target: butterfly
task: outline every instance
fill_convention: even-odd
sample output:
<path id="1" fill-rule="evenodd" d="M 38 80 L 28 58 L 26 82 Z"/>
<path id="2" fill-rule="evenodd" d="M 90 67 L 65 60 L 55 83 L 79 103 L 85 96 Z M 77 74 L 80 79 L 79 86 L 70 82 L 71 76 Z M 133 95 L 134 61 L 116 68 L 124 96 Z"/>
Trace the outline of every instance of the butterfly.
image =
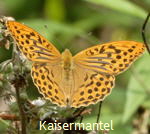
<path id="1" fill-rule="evenodd" d="M 44 98 L 49 100 L 53 103 L 61 107 L 71 107 L 78 108 L 82 106 L 86 107 L 91 104 L 95 104 L 100 101 L 103 101 L 111 92 L 115 84 L 115 76 L 119 74 L 128 69 L 131 64 L 145 51 L 145 47 L 143 43 L 138 42 L 134 41 L 119 41 L 100 44 L 94 46 L 86 49 L 78 53 L 73 57 L 71 53 L 68 48 L 61 54 L 54 45 L 37 32 L 31 28 L 12 19 L 5 17 L 2 18 L 1 21 L 4 25 L 6 29 L 5 30 L 9 36 L 11 36 L 16 43 L 21 52 L 26 56 L 28 60 L 32 61 L 32 65 L 31 74 L 33 81 L 35 85 L 38 89 L 40 93 L 44 96 Z"/>

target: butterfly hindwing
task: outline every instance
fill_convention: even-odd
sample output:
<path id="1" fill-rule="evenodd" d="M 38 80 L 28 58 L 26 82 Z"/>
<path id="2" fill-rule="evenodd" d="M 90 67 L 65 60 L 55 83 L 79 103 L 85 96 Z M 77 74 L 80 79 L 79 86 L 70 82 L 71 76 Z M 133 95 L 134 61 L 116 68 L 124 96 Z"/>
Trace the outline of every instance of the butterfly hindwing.
<path id="1" fill-rule="evenodd" d="M 32 73 L 31 73 L 34 83 L 37 87 L 39 91 L 44 97 L 45 98 L 49 100 L 51 100 L 51 102 L 60 106 L 61 107 L 62 107 L 66 106 L 65 97 L 63 92 L 57 81 L 56 79 L 55 81 L 56 76 L 55 78 L 55 72 L 51 71 L 53 70 L 51 66 L 43 65 L 34 63 L 32 66 Z"/>
<path id="2" fill-rule="evenodd" d="M 78 85 L 78 86 L 75 92 L 71 98 L 71 107 L 76 107 L 87 106 L 91 104 L 95 104 L 100 101 L 103 101 L 105 97 L 109 95 L 110 94 L 112 89 L 114 86 L 115 77 L 112 75 L 102 75 L 102 74 L 91 71 L 88 71 L 84 73 L 87 74 L 81 78 L 79 78 L 76 74 L 75 78 L 76 76 L 80 81 L 84 81 L 79 85 L 77 82 L 76 85 Z M 84 71 L 86 70 L 82 70 L 82 74 Z"/>

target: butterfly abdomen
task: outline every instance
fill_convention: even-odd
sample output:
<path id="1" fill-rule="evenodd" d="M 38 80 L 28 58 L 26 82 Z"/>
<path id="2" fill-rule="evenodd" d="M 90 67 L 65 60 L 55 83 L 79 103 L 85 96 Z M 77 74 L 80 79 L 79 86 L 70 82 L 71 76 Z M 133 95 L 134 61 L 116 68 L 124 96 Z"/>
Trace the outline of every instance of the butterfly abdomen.
<path id="1" fill-rule="evenodd" d="M 62 54 L 62 82 L 64 90 L 64 93 L 66 97 L 66 103 L 69 104 L 70 96 L 72 89 L 72 83 L 73 79 L 72 72 L 73 68 L 72 55 L 68 49 L 66 49 Z"/>
<path id="2" fill-rule="evenodd" d="M 68 49 L 66 49 L 62 54 L 62 68 L 64 75 L 63 73 L 64 79 L 69 80 L 70 79 L 70 75 L 72 74 L 70 74 L 72 71 L 72 65 L 73 67 L 72 62 L 72 55 Z"/>

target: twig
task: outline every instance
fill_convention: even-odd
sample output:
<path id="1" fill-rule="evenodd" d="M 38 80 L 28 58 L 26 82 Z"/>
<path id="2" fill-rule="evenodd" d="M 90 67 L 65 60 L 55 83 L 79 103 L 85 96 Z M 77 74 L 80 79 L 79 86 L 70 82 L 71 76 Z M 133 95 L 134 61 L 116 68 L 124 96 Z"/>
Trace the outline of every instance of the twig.
<path id="1" fill-rule="evenodd" d="M 20 120 L 18 116 L 11 114 L 0 114 L 0 118 L 2 118 L 4 120 L 9 120 L 16 121 Z"/>
<path id="2" fill-rule="evenodd" d="M 26 134 L 26 119 L 24 111 L 21 104 L 20 94 L 19 96 L 20 93 L 18 88 L 16 88 L 16 95 L 17 101 L 19 108 L 20 115 L 21 117 L 20 116 L 21 122 L 21 130 L 22 134 Z"/>
<path id="3" fill-rule="evenodd" d="M 97 122 L 95 123 L 99 123 L 100 116 L 101 112 L 102 102 L 104 101 L 100 101 L 99 104 L 99 106 L 97 118 Z"/>
<path id="4" fill-rule="evenodd" d="M 20 86 L 20 82 L 17 82 L 21 80 L 16 80 L 18 81 L 15 81 L 14 85 L 16 92 L 16 97 L 19 109 L 20 114 L 21 128 L 21 134 L 27 134 L 26 131 L 26 118 L 25 113 L 22 106 L 21 102 L 20 93 L 20 88 L 21 90 Z"/>
<path id="5" fill-rule="evenodd" d="M 150 49 L 147 42 L 145 35 L 145 31 L 146 25 L 148 22 L 150 15 L 150 13 L 149 13 L 146 18 L 142 27 L 142 37 L 148 52 L 150 55 Z"/>

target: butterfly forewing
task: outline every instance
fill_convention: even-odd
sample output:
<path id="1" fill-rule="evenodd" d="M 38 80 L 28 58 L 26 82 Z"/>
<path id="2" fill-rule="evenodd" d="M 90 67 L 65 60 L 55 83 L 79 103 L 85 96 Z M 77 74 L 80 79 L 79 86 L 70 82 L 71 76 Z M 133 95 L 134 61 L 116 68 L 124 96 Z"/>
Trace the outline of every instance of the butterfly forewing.
<path id="1" fill-rule="evenodd" d="M 14 39 L 16 41 L 19 48 L 28 59 L 32 61 L 45 62 L 53 62 L 57 61 L 58 57 L 59 59 L 61 55 L 57 49 L 46 39 L 38 33 L 32 29 L 22 24 L 15 21 L 7 21 L 6 24 L 6 26 L 9 32 Z"/>
<path id="2" fill-rule="evenodd" d="M 87 49 L 81 52 L 74 56 L 74 62 L 79 66 L 86 69 L 92 70 L 98 72 L 102 74 L 112 74 L 116 75 L 122 72 L 128 68 L 133 62 L 134 61 L 144 52 L 145 48 L 144 44 L 138 42 L 130 41 L 118 41 L 116 42 L 112 42 L 95 46 Z"/>

